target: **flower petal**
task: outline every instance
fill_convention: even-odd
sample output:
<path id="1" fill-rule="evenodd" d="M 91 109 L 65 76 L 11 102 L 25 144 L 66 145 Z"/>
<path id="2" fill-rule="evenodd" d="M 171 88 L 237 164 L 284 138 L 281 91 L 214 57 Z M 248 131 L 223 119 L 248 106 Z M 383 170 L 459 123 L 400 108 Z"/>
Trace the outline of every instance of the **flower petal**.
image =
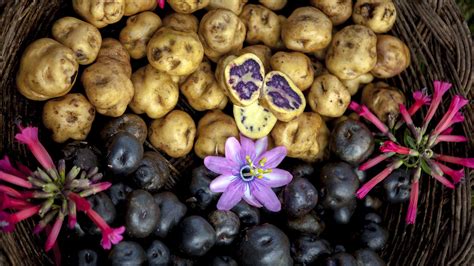
<path id="1" fill-rule="evenodd" d="M 281 210 L 281 204 L 276 195 L 271 188 L 267 187 L 264 183 L 258 180 L 256 180 L 251 183 L 251 193 L 259 202 L 263 204 L 264 207 L 270 211 L 275 212 L 277 212 Z"/>
<path id="2" fill-rule="evenodd" d="M 244 193 L 243 198 L 248 204 L 259 208 L 264 206 L 252 195 L 249 183 L 247 183 L 245 187 L 245 189 Z"/>
<path id="3" fill-rule="evenodd" d="M 238 169 L 238 168 L 234 162 L 227 159 L 227 158 L 215 156 L 207 156 L 204 160 L 204 165 L 210 170 L 215 173 L 220 174 L 234 174 L 238 173 L 240 169 Z"/>
<path id="4" fill-rule="evenodd" d="M 266 169 L 273 168 L 277 167 L 283 160 L 286 156 L 287 152 L 287 149 L 283 146 L 279 146 L 277 147 L 276 147 L 271 150 L 267 151 L 260 156 L 257 161 L 258 162 L 264 158 L 266 158 L 266 162 L 264 166 Z"/>
<path id="5" fill-rule="evenodd" d="M 267 150 L 268 146 L 268 138 L 266 135 L 265 137 L 258 139 L 255 143 L 255 148 L 256 158 L 258 158 Z"/>
<path id="6" fill-rule="evenodd" d="M 240 163 L 241 165 L 242 160 L 240 156 L 241 150 L 241 146 L 238 140 L 234 137 L 231 137 L 226 140 L 225 145 L 225 157 L 229 160 L 234 162 L 239 165 Z"/>
<path id="7" fill-rule="evenodd" d="M 233 175 L 229 174 L 230 175 L 221 175 L 212 180 L 212 181 L 210 184 L 210 190 L 215 193 L 224 192 L 227 188 L 237 177 Z"/>
<path id="8" fill-rule="evenodd" d="M 291 181 L 293 177 L 290 172 L 281 169 L 275 168 L 273 168 L 271 173 L 267 173 L 263 175 L 263 177 L 262 181 L 268 186 L 273 188 L 276 187 L 280 187 L 286 185 Z"/>
<path id="9" fill-rule="evenodd" d="M 240 141 L 242 149 L 241 152 L 241 157 L 244 161 L 246 157 L 246 156 L 250 156 L 251 160 L 254 161 L 255 161 L 256 157 L 255 148 L 255 143 L 250 139 L 242 135 L 240 135 Z"/>
<path id="10" fill-rule="evenodd" d="M 243 194 L 244 194 L 245 184 L 239 180 L 236 180 L 230 184 L 227 188 L 226 190 L 221 196 L 217 204 L 217 208 L 220 210 L 229 210 L 239 203 L 242 198 Z"/>

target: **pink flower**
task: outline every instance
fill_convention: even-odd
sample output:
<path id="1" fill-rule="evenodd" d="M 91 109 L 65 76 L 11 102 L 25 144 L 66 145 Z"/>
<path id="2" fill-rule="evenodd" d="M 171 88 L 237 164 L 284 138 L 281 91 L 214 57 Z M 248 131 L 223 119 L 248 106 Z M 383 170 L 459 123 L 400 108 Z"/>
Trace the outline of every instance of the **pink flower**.
<path id="1" fill-rule="evenodd" d="M 450 106 L 448 110 L 438 124 L 431 135 L 436 136 L 440 134 L 452 124 L 451 122 L 453 118 L 457 115 L 459 110 L 469 102 L 468 100 L 461 96 L 457 95 L 452 99 Z"/>
<path id="2" fill-rule="evenodd" d="M 23 198 L 23 195 L 18 191 L 14 189 L 7 186 L 1 185 L 0 186 L 0 193 L 4 193 L 9 196 L 17 198 Z"/>
<path id="3" fill-rule="evenodd" d="M 454 184 L 441 175 L 437 174 L 433 171 L 429 174 L 445 186 L 451 189 L 453 189 L 455 188 Z"/>
<path id="4" fill-rule="evenodd" d="M 157 2 L 160 8 L 163 9 L 164 9 L 165 5 L 165 0 L 157 0 Z"/>
<path id="5" fill-rule="evenodd" d="M 405 155 L 411 155 L 415 156 L 419 154 L 418 152 L 409 148 L 399 145 L 392 141 L 385 141 L 380 147 L 380 151 L 386 153 L 392 152 Z"/>
<path id="6" fill-rule="evenodd" d="M 434 145 L 435 145 L 441 142 L 467 142 L 468 140 L 466 137 L 458 135 L 439 135 L 436 139 L 434 143 Z"/>
<path id="7" fill-rule="evenodd" d="M 356 192 L 356 196 L 360 199 L 364 198 L 370 191 L 372 189 L 379 183 L 382 181 L 391 173 L 396 169 L 400 167 L 403 163 L 401 160 L 399 160 L 392 163 L 386 168 L 381 172 L 366 183 Z"/>
<path id="8" fill-rule="evenodd" d="M 60 212 L 49 234 L 45 243 L 45 251 L 48 251 L 52 249 L 55 244 L 58 236 L 60 232 L 64 219 L 64 215 L 61 213 Z"/>
<path id="9" fill-rule="evenodd" d="M 77 214 L 76 205 L 74 201 L 70 200 L 68 200 L 69 204 L 68 205 L 68 227 L 71 229 L 73 229 L 77 222 Z"/>
<path id="10" fill-rule="evenodd" d="M 11 214 L 1 211 L 0 212 L 0 231 L 6 232 L 10 232 L 14 230 L 16 224 L 19 222 L 29 218 L 37 214 L 41 207 L 42 206 L 36 205 L 38 206 L 34 206 L 26 208 L 15 213 Z"/>
<path id="11" fill-rule="evenodd" d="M 56 266 L 61 266 L 61 253 L 58 245 L 57 242 L 55 242 L 52 248 L 53 252 L 54 260 Z M 46 233 L 49 234 L 50 234 L 52 229 L 50 228 L 52 227 L 48 226 L 46 228 Z"/>
<path id="12" fill-rule="evenodd" d="M 435 114 L 441 101 L 442 97 L 446 92 L 452 85 L 453 84 L 439 81 L 434 81 L 434 92 L 433 99 L 427 114 L 424 119 L 423 124 L 423 132 L 425 132 L 427 128 L 429 123 Z"/>
<path id="13" fill-rule="evenodd" d="M 33 206 L 28 202 L 20 199 L 10 198 L 7 193 L 0 192 L 0 211 L 2 211 L 6 209 L 22 209 Z"/>
<path id="14" fill-rule="evenodd" d="M 277 147 L 267 152 L 268 141 L 267 136 L 254 142 L 244 136 L 240 136 L 241 143 L 234 137 L 228 138 L 225 145 L 225 157 L 211 156 L 207 156 L 204 160 L 205 166 L 210 170 L 220 175 L 211 182 L 210 189 L 214 192 L 223 192 L 217 204 L 218 210 L 229 210 L 243 199 L 249 204 L 258 207 L 265 206 L 269 211 L 278 212 L 281 208 L 281 204 L 277 197 L 271 188 L 284 186 L 292 180 L 292 175 L 288 172 L 284 170 L 276 168 L 286 156 L 286 148 L 282 146 Z"/>
<path id="15" fill-rule="evenodd" d="M 384 134 L 388 134 L 389 132 L 388 127 L 382 122 L 364 105 L 360 105 L 357 103 L 353 101 L 350 102 L 349 108 L 355 112 L 359 115 L 370 121 L 373 124 Z"/>
<path id="16" fill-rule="evenodd" d="M 399 109 L 403 119 L 412 133 L 416 140 L 417 139 L 418 139 L 420 135 L 416 128 L 415 127 L 411 116 L 404 105 L 403 104 L 399 104 Z"/>
<path id="17" fill-rule="evenodd" d="M 426 90 L 422 90 L 424 91 L 415 91 L 413 94 L 413 98 L 415 101 L 415 103 L 409 108 L 408 112 L 410 116 L 412 116 L 424 105 L 429 105 L 431 102 L 431 98 L 430 96 L 426 94 Z"/>
<path id="18" fill-rule="evenodd" d="M 8 156 L 5 155 L 3 159 L 1 160 L 0 161 L 0 171 L 3 171 L 9 174 L 25 179 L 27 178 L 28 174 L 26 174 L 14 168 L 11 163 Z"/>
<path id="19" fill-rule="evenodd" d="M 412 182 L 411 187 L 410 196 L 410 200 L 407 214 L 406 219 L 406 223 L 409 224 L 414 224 L 415 222 L 417 209 L 419 190 L 419 182 L 420 181 L 416 180 Z"/>
<path id="20" fill-rule="evenodd" d="M 26 180 L 24 179 L 11 174 L 5 173 L 7 172 L 0 171 L 0 180 L 22 187 L 27 188 L 32 188 L 32 184 Z"/>
<path id="21" fill-rule="evenodd" d="M 436 154 L 435 153 L 434 158 L 438 160 L 455 164 L 462 165 L 469 168 L 474 168 L 474 158 L 463 158 L 445 155 Z"/>
<path id="22" fill-rule="evenodd" d="M 89 188 L 85 190 L 78 194 L 82 197 L 87 197 L 98 193 L 106 190 L 112 186 L 112 183 L 108 182 L 101 182 L 89 186 Z"/>
<path id="23" fill-rule="evenodd" d="M 388 153 L 383 153 L 371 159 L 370 159 L 361 165 L 359 166 L 359 170 L 362 171 L 363 171 L 367 170 L 383 161 L 392 156 L 396 154 L 393 152 L 386 152 Z"/>
<path id="24" fill-rule="evenodd" d="M 454 184 L 456 184 L 460 182 L 464 177 L 464 169 L 462 168 L 458 170 L 455 170 L 441 163 L 437 162 L 435 162 L 438 167 L 446 174 L 450 176 L 452 179 Z"/>
<path id="25" fill-rule="evenodd" d="M 39 141 L 38 136 L 38 128 L 29 126 L 25 128 L 20 127 L 21 133 L 16 134 L 15 138 L 20 142 L 27 145 L 29 149 L 33 154 L 40 164 L 47 170 L 55 168 L 53 161 L 49 154 L 44 147 Z"/>

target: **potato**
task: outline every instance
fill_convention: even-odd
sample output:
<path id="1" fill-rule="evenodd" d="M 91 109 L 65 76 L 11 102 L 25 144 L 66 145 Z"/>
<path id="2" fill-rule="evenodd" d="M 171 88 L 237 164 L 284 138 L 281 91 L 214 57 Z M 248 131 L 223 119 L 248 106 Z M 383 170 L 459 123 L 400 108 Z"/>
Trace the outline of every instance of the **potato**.
<path id="1" fill-rule="evenodd" d="M 367 84 L 373 81 L 374 77 L 372 74 L 368 73 L 364 74 L 363 74 L 358 77 L 354 79 L 346 80 L 341 80 L 341 81 L 349 92 L 351 96 L 355 95 L 358 91 L 362 84 Z"/>
<path id="2" fill-rule="evenodd" d="M 200 65 L 197 71 L 190 75 L 180 87 L 180 91 L 186 98 L 191 107 L 198 111 L 202 111 L 216 109 L 224 109 L 228 101 L 224 88 L 221 88 L 214 77 L 214 73 L 209 62 L 203 61 Z"/>
<path id="3" fill-rule="evenodd" d="M 179 93 L 179 89 L 176 83 L 172 80 L 171 76 L 163 72 L 158 71 L 150 65 L 141 68 L 132 74 L 132 81 L 134 89 L 134 95 L 132 100 L 129 105 L 133 112 L 139 114 L 146 113 L 150 118 L 157 119 L 163 117 L 175 107 L 178 101 Z"/>
<path id="4" fill-rule="evenodd" d="M 328 70 L 325 68 L 324 64 L 316 60 L 311 60 L 311 62 L 314 74 L 314 77 L 317 77 L 324 74 L 329 74 Z"/>
<path id="5" fill-rule="evenodd" d="M 207 8 L 210 9 L 226 9 L 231 11 L 237 15 L 241 13 L 244 6 L 248 1 L 249 0 L 210 0 L 210 2 Z"/>
<path id="6" fill-rule="evenodd" d="M 387 35 L 377 35 L 377 62 L 375 66 L 371 72 L 375 77 L 382 78 L 388 78 L 393 77 L 399 74 L 405 70 L 410 64 L 410 51 L 406 44 L 399 39 L 393 36 Z"/>
<path id="7" fill-rule="evenodd" d="M 137 138 L 141 143 L 144 143 L 148 135 L 147 132 L 147 126 L 143 119 L 139 116 L 135 114 L 129 113 L 116 118 L 111 120 L 104 126 L 100 132 L 101 139 L 105 142 L 111 139 L 116 134 L 120 132 L 127 132 L 131 134 Z"/>
<path id="8" fill-rule="evenodd" d="M 162 24 L 160 17 L 154 13 L 149 11 L 141 13 L 127 19 L 127 23 L 120 33 L 119 38 L 120 41 L 127 50 L 131 58 L 136 59 L 140 59 L 146 56 L 146 48 L 149 41 L 153 35 Z"/>
<path id="9" fill-rule="evenodd" d="M 352 0 L 337 0 L 339 1 L 331 0 L 310 0 L 311 5 L 319 9 L 328 16 L 331 21 L 332 21 L 333 25 L 339 25 L 345 22 L 351 17 L 352 13 Z"/>
<path id="10" fill-rule="evenodd" d="M 41 101 L 62 96 L 68 93 L 74 84 L 77 76 L 79 66 L 76 60 L 76 56 L 72 50 L 56 41 L 48 38 L 43 38 L 35 41 L 26 48 L 20 60 L 20 66 L 16 78 L 16 84 L 19 91 L 22 95 L 31 100 Z"/>
<path id="11" fill-rule="evenodd" d="M 98 28 L 102 28 L 106 26 L 117 22 L 123 17 L 125 9 L 125 4 L 126 0 L 115 0 L 111 1 L 99 0 L 73 0 L 72 2 L 74 11 L 87 21 L 93 25 Z"/>
<path id="12" fill-rule="evenodd" d="M 63 17 L 55 22 L 52 27 L 52 36 L 59 42 L 73 50 L 75 54 L 77 62 L 82 65 L 87 65 L 92 63 L 97 57 L 102 41 L 101 35 L 98 29 L 93 25 L 73 17 Z"/>
<path id="13" fill-rule="evenodd" d="M 268 46 L 262 45 L 250 45 L 252 46 L 247 46 L 237 52 L 236 56 L 240 56 L 247 53 L 251 53 L 254 54 L 260 59 L 264 66 L 266 72 L 268 72 L 271 70 L 270 61 L 272 55 L 272 51 L 271 50 Z"/>
<path id="14" fill-rule="evenodd" d="M 259 3 L 263 5 L 269 9 L 275 11 L 281 10 L 282 9 L 286 6 L 287 2 L 287 0 L 259 0 Z"/>
<path id="15" fill-rule="evenodd" d="M 129 0 L 125 0 L 124 15 L 125 16 L 130 16 L 146 11 L 153 10 L 155 9 L 157 5 L 157 1 L 155 0 L 132 0 L 134 1 Z"/>
<path id="16" fill-rule="evenodd" d="M 246 41 L 247 43 L 252 44 L 262 43 L 272 48 L 276 48 L 280 39 L 281 26 L 279 18 L 274 12 L 264 6 L 258 5 L 249 4 L 244 7 L 242 12 L 239 16 L 241 20 L 245 25 L 247 30 Z"/>
<path id="17" fill-rule="evenodd" d="M 210 0 L 167 0 L 168 4 L 170 5 L 173 10 L 179 13 L 189 14 L 206 7 L 209 5 Z"/>
<path id="18" fill-rule="evenodd" d="M 164 117 L 153 121 L 149 129 L 149 140 L 154 147 L 164 152 L 169 156 L 175 158 L 182 157 L 188 154 L 192 149 L 196 132 L 196 127 L 194 122 L 190 115 L 185 112 L 178 110 L 174 110 Z"/>
<path id="19" fill-rule="evenodd" d="M 199 67 L 204 55 L 204 51 L 198 36 L 195 32 L 181 32 L 168 27 L 163 27 L 157 31 L 149 42 L 147 48 L 147 55 L 149 63 L 158 70 L 165 72 L 170 75 L 187 75 L 192 73 Z"/>
<path id="20" fill-rule="evenodd" d="M 130 61 L 130 56 L 126 49 L 118 40 L 111 38 L 105 38 L 103 41 L 97 58 L 97 62 L 101 61 L 102 62 L 108 62 L 113 64 L 118 68 L 119 68 L 129 77 L 131 76 L 132 72 Z"/>
<path id="21" fill-rule="evenodd" d="M 397 15 L 396 10 L 394 3 L 390 0 L 357 0 L 353 8 L 352 18 L 355 24 L 363 25 L 369 28 L 376 33 L 384 33 L 389 31 L 393 26 L 396 20 Z"/>
<path id="22" fill-rule="evenodd" d="M 231 11 L 223 9 L 215 9 L 206 13 L 201 20 L 198 31 L 201 42 L 204 48 L 204 52 L 208 58 L 215 62 L 217 62 L 221 56 L 230 52 L 240 50 L 243 46 L 246 34 L 246 28 L 242 21 Z"/>
<path id="23" fill-rule="evenodd" d="M 315 58 L 319 60 L 324 61 L 327 53 L 327 51 L 329 47 L 328 45 L 328 47 L 318 50 L 312 53 L 312 54 Z"/>
<path id="24" fill-rule="evenodd" d="M 309 88 L 313 82 L 314 78 L 314 74 L 312 65 L 310 59 L 305 54 L 298 52 L 278 52 L 272 56 L 270 62 L 272 70 L 277 70 L 282 72 L 289 76 L 290 78 L 301 91 L 303 91 Z"/>
<path id="25" fill-rule="evenodd" d="M 224 89 L 227 95 L 226 85 L 227 87 L 227 85 L 225 77 L 225 69 L 228 64 L 233 60 L 237 58 L 237 56 L 233 55 L 229 55 L 227 56 L 223 56 L 218 62 L 214 73 L 215 75 L 216 80 L 221 88 L 225 88 Z"/>
<path id="26" fill-rule="evenodd" d="M 336 76 L 329 74 L 323 74 L 316 78 L 315 79 L 307 98 L 312 110 L 318 113 L 323 116 L 330 117 L 339 117 L 343 115 L 347 108 L 351 100 L 351 96 L 349 92 L 340 80 Z"/>
<path id="27" fill-rule="evenodd" d="M 273 139 L 276 146 L 285 146 L 287 149 L 287 155 L 288 157 L 301 159 L 308 162 L 314 162 L 323 158 L 326 149 L 328 145 L 329 137 L 329 131 L 324 121 L 318 114 L 310 112 L 305 112 L 295 119 L 289 122 L 278 121 L 271 133 Z"/>
<path id="28" fill-rule="evenodd" d="M 329 71 L 341 79 L 353 79 L 372 70 L 376 63 L 377 59 L 376 44 L 377 38 L 373 31 L 364 26 L 358 25 L 351 25 L 344 28 L 335 34 L 327 52 L 326 59 L 326 66 Z"/>
<path id="29" fill-rule="evenodd" d="M 188 31 L 197 33 L 199 25 L 199 21 L 198 20 L 195 16 L 191 14 L 174 13 L 167 15 L 163 20 L 163 26 L 169 27 L 177 31 L 190 32 Z"/>
<path id="30" fill-rule="evenodd" d="M 197 138 L 194 146 L 194 150 L 197 156 L 203 159 L 207 156 L 212 155 L 216 156 L 225 154 L 225 143 L 228 137 L 234 137 L 238 138 L 239 132 L 233 118 L 219 110 L 208 111 L 201 119 L 198 124 L 197 131 Z"/>
<path id="31" fill-rule="evenodd" d="M 95 109 L 83 95 L 79 93 L 73 93 L 54 99 L 50 100 L 44 105 L 42 117 L 44 126 L 52 131 L 52 138 L 55 142 L 62 143 L 69 139 L 78 140 L 85 140 L 91 129 L 95 114 Z"/>
<path id="32" fill-rule="evenodd" d="M 293 12 L 282 26 L 282 31 L 281 33 L 282 39 L 287 48 L 289 49 L 306 53 L 314 52 L 324 48 L 330 44 L 332 35 L 332 23 L 328 17 L 321 11 L 313 7 L 302 7 L 294 10 Z"/>
<path id="33" fill-rule="evenodd" d="M 391 128 L 397 120 L 399 113 L 399 104 L 405 104 L 406 100 L 404 94 L 399 90 L 397 88 L 391 87 L 387 84 L 383 82 L 379 82 L 375 84 L 371 83 L 365 86 L 362 92 L 362 103 L 366 105 L 382 122 L 387 123 Z"/>

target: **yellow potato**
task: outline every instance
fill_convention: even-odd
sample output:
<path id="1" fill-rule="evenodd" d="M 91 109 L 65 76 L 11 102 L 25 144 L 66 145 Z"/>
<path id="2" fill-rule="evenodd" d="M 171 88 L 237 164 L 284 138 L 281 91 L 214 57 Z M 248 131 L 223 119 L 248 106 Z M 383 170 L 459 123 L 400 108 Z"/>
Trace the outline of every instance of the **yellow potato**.
<path id="1" fill-rule="evenodd" d="M 101 0 L 72 0 L 74 11 L 87 21 L 93 25 L 98 28 L 102 28 L 106 26 L 117 22 L 123 17 L 125 10 L 125 0 L 115 0 L 111 1 Z"/>
<path id="2" fill-rule="evenodd" d="M 286 5 L 287 4 L 287 0 L 259 0 L 259 3 L 272 10 L 277 11 L 283 9 Z"/>
<path id="3" fill-rule="evenodd" d="M 399 39 L 393 36 L 387 35 L 377 35 L 377 62 L 375 66 L 371 72 L 375 77 L 382 78 L 390 78 L 395 76 L 399 74 L 405 70 L 410 64 L 410 51 L 406 44 Z"/>
<path id="4" fill-rule="evenodd" d="M 366 105 L 382 122 L 387 123 L 391 127 L 393 126 L 397 119 L 399 115 L 399 104 L 405 104 L 406 100 L 404 94 L 399 90 L 397 88 L 391 87 L 387 84 L 383 82 L 378 82 L 374 84 L 372 83 L 365 86 L 362 92 L 362 103 Z"/>
<path id="5" fill-rule="evenodd" d="M 319 9 L 328 16 L 331 21 L 332 21 L 333 25 L 339 25 L 345 22 L 351 17 L 352 13 L 352 0 L 310 0 L 310 4 Z"/>
<path id="6" fill-rule="evenodd" d="M 202 9 L 208 6 L 210 1 L 211 0 L 167 0 L 167 2 L 171 7 L 173 10 L 179 13 L 189 14 L 194 12 L 200 9 Z"/>
<path id="7" fill-rule="evenodd" d="M 357 0 L 354 6 L 353 11 L 352 18 L 355 24 L 363 25 L 369 28 L 376 33 L 384 33 L 389 31 L 393 26 L 396 20 L 397 15 L 396 10 L 394 3 L 390 0 Z"/>
<path id="8" fill-rule="evenodd" d="M 246 42 L 250 44 L 255 44 L 262 43 L 272 48 L 276 48 L 280 40 L 280 36 L 281 28 L 280 21 L 278 15 L 269 9 L 263 6 L 259 5 L 248 4 L 244 7 L 242 12 L 239 16 L 241 20 L 245 25 L 247 29 Z"/>
<path id="9" fill-rule="evenodd" d="M 153 10 L 155 9 L 157 5 L 157 1 L 155 0 L 125 0 L 124 15 L 126 16 L 130 16 L 146 11 Z"/>
<path id="10" fill-rule="evenodd" d="M 346 80 L 341 80 L 341 81 L 347 89 L 351 95 L 352 96 L 356 94 L 361 86 L 364 84 L 367 84 L 373 81 L 374 77 L 372 74 L 368 73 L 364 74 L 363 74 L 358 77 L 354 79 Z"/>
<path id="11" fill-rule="evenodd" d="M 312 85 L 314 78 L 314 73 L 311 61 L 305 54 L 298 52 L 278 52 L 272 56 L 270 62 L 272 70 L 277 70 L 282 72 L 289 76 L 290 78 L 301 91 L 308 89 Z"/>
<path id="12" fill-rule="evenodd" d="M 198 20 L 194 15 L 190 14 L 174 13 L 172 13 L 164 17 L 163 22 L 163 26 L 173 28 L 174 30 L 186 32 L 190 31 L 193 32 L 197 33 L 199 25 L 199 21 Z"/>
<path id="13" fill-rule="evenodd" d="M 248 1 L 249 0 L 210 0 L 210 2 L 207 8 L 210 9 L 226 9 L 231 11 L 237 15 L 241 13 L 244 6 Z"/>
<path id="14" fill-rule="evenodd" d="M 131 58 L 136 59 L 142 58 L 146 56 L 146 48 L 149 41 L 153 35 L 162 24 L 160 17 L 154 13 L 149 11 L 145 11 L 147 12 L 140 13 L 127 19 L 127 24 L 120 33 L 119 38 L 120 41 L 129 53 Z"/>
<path id="15" fill-rule="evenodd" d="M 347 108 L 351 100 L 351 96 L 349 92 L 340 80 L 336 76 L 329 74 L 324 74 L 319 76 L 315 79 L 310 91 L 307 97 L 308 98 L 308 102 L 314 112 L 316 112 L 323 116 L 330 117 L 339 117 L 343 115 Z"/>
<path id="16" fill-rule="evenodd" d="M 260 60 L 264 66 L 265 70 L 265 72 L 267 72 L 271 71 L 270 60 L 272 56 L 272 52 L 270 48 L 268 46 L 262 45 L 250 45 L 252 46 L 247 46 L 240 50 L 236 53 L 237 57 L 247 53 L 251 53 L 257 56 Z"/>

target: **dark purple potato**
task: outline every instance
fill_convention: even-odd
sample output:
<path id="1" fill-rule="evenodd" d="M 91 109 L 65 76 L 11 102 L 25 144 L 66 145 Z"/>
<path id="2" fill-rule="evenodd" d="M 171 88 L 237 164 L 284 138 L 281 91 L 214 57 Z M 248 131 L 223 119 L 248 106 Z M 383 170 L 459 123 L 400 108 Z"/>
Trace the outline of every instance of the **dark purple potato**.
<path id="1" fill-rule="evenodd" d="M 102 140 L 106 142 L 119 132 L 127 132 L 135 136 L 139 141 L 139 142 L 143 144 L 147 137 L 147 126 L 145 122 L 138 115 L 132 114 L 125 114 L 117 118 L 115 118 L 108 122 L 100 132 L 100 136 Z"/>
<path id="2" fill-rule="evenodd" d="M 136 190 L 129 194 L 127 205 L 125 219 L 126 229 L 129 236 L 136 238 L 144 238 L 150 235 L 155 229 L 157 225 L 160 218 L 160 210 L 158 204 L 156 204 L 152 195 L 146 191 L 142 190 Z"/>
<path id="3" fill-rule="evenodd" d="M 293 261 L 290 254 L 290 245 L 288 237 L 279 229 L 275 226 L 270 224 L 265 224 L 261 225 L 255 226 L 246 231 L 242 239 L 238 249 L 238 257 L 241 265 L 247 265 L 252 266 L 256 265 L 267 266 L 282 265 L 280 266 L 289 265 L 293 265 Z"/>
<path id="4" fill-rule="evenodd" d="M 147 257 L 149 266 L 165 266 L 169 264 L 170 260 L 170 252 L 167 246 L 162 242 L 158 240 L 154 240 L 149 247 L 146 252 Z"/>
<path id="5" fill-rule="evenodd" d="M 367 247 L 375 251 L 379 251 L 382 250 L 386 243 L 388 239 L 388 232 L 384 228 L 377 224 L 372 222 L 368 222 L 370 223 L 365 224 L 360 232 L 360 237 L 359 239 L 360 243 L 363 247 Z"/>
<path id="6" fill-rule="evenodd" d="M 360 183 L 362 183 L 366 181 L 367 175 L 365 171 L 362 171 L 357 168 L 359 167 L 355 167 L 354 170 L 354 171 L 356 174 L 358 178 Z"/>
<path id="7" fill-rule="evenodd" d="M 339 252 L 341 253 L 336 253 L 336 254 L 326 259 L 326 266 L 358 266 L 356 259 L 350 254 L 345 252 Z"/>
<path id="8" fill-rule="evenodd" d="M 126 199 L 129 193 L 133 191 L 134 190 L 130 187 L 121 182 L 120 183 L 116 183 L 111 186 L 107 191 L 108 194 L 110 198 L 115 206 L 124 202 L 125 202 Z"/>
<path id="9" fill-rule="evenodd" d="M 193 266 L 194 264 L 194 262 L 192 260 L 175 255 L 172 255 L 171 258 L 170 265 L 173 266 Z"/>
<path id="10" fill-rule="evenodd" d="M 78 252 L 77 257 L 76 263 L 73 265 L 82 266 L 95 266 L 99 265 L 98 262 L 98 254 L 93 250 L 87 249 L 83 249 Z"/>
<path id="11" fill-rule="evenodd" d="M 292 167 L 290 171 L 293 176 L 293 178 L 297 178 L 299 177 L 304 178 L 308 178 L 309 179 L 313 177 L 315 172 L 315 170 L 313 166 L 311 164 L 307 163 L 299 163 Z"/>
<path id="12" fill-rule="evenodd" d="M 211 259 L 209 266 L 238 266 L 238 263 L 232 258 L 228 256 L 217 256 Z"/>
<path id="13" fill-rule="evenodd" d="M 352 119 L 348 119 L 338 124 L 332 133 L 330 143 L 330 149 L 338 158 L 353 165 L 357 165 L 368 159 L 373 152 L 375 144 L 374 139 L 370 130 L 365 125 L 358 121 Z"/>
<path id="14" fill-rule="evenodd" d="M 308 213 L 317 205 L 318 199 L 318 193 L 315 187 L 305 178 L 294 178 L 283 190 L 281 195 L 282 199 L 282 207 L 289 217 L 300 217 Z"/>
<path id="15" fill-rule="evenodd" d="M 136 137 L 126 132 L 120 132 L 115 135 L 110 143 L 107 148 L 107 165 L 109 169 L 114 175 L 121 176 L 126 176 L 134 172 L 138 167 L 141 160 L 143 156 L 143 147 L 142 143 L 138 141 Z"/>
<path id="16" fill-rule="evenodd" d="M 191 203 L 191 207 L 199 209 L 204 210 L 217 198 L 220 193 L 215 193 L 209 190 L 209 186 L 211 182 L 217 175 L 209 170 L 203 165 L 197 168 L 192 171 L 192 175 L 191 182 L 189 188 L 190 191 L 193 196 L 186 201 Z"/>
<path id="17" fill-rule="evenodd" d="M 216 232 L 216 245 L 230 245 L 238 235 L 240 226 L 240 221 L 238 216 L 234 213 L 230 211 L 223 211 L 217 210 L 212 212 L 209 216 L 209 221 L 214 228 Z"/>
<path id="18" fill-rule="evenodd" d="M 330 255 L 332 251 L 329 242 L 323 239 L 321 239 L 313 235 L 301 235 L 293 242 L 291 247 L 291 251 L 293 258 L 297 264 L 306 265 L 315 265 L 316 261 L 321 259 Z"/>
<path id="19" fill-rule="evenodd" d="M 378 214 L 371 212 L 366 214 L 365 213 L 364 220 L 366 222 L 372 222 L 377 224 L 381 224 L 382 220 L 382 218 Z"/>
<path id="20" fill-rule="evenodd" d="M 155 192 L 165 185 L 170 177 L 170 173 L 169 168 L 166 162 L 165 158 L 156 152 L 149 151 L 144 153 L 144 155 L 137 169 L 134 173 L 132 177 L 133 182 L 138 188 L 146 190 L 151 192 Z"/>
<path id="21" fill-rule="evenodd" d="M 113 223 L 116 217 L 116 209 L 108 195 L 104 191 L 99 193 L 91 196 L 87 198 L 87 199 L 91 206 L 94 211 L 95 211 L 109 224 Z M 85 230 L 92 235 L 99 235 L 102 233 L 97 226 L 91 222 L 85 222 L 83 228 Z"/>
<path id="22" fill-rule="evenodd" d="M 387 176 L 383 182 L 383 186 L 385 190 L 386 199 L 391 203 L 399 203 L 406 202 L 410 197 L 410 192 L 411 188 L 410 183 L 411 177 L 410 179 L 410 174 L 407 170 L 403 169 L 397 169 L 393 172 L 388 176 Z"/>
<path id="23" fill-rule="evenodd" d="M 109 261 L 112 266 L 121 266 L 138 265 L 142 265 L 147 259 L 146 254 L 142 247 L 138 243 L 131 241 L 123 241 L 118 244 L 114 246 L 109 254 Z"/>
<path id="24" fill-rule="evenodd" d="M 187 207 L 171 192 L 166 191 L 166 192 L 159 193 L 154 195 L 154 200 L 156 204 L 158 204 L 160 210 L 161 216 L 154 232 L 155 235 L 162 238 L 166 238 L 169 233 L 181 220 L 185 215 L 187 211 Z"/>
<path id="25" fill-rule="evenodd" d="M 332 210 L 338 209 L 342 207 L 346 207 L 349 203 L 355 202 L 355 193 L 359 186 L 359 182 L 357 176 L 349 164 L 342 162 L 337 162 L 335 163 L 328 163 L 323 167 L 320 175 L 321 189 L 321 198 L 323 207 Z"/>
<path id="26" fill-rule="evenodd" d="M 260 223 L 260 213 L 259 209 L 253 206 L 251 206 L 245 202 L 244 201 L 240 201 L 237 205 L 232 208 L 231 211 L 237 214 L 240 220 L 242 225 L 246 226 L 250 226 L 257 225 Z"/>
<path id="27" fill-rule="evenodd" d="M 66 161 L 69 165 L 73 165 L 79 167 L 84 170 L 87 171 L 95 167 L 99 167 L 100 163 L 99 159 L 101 154 L 99 150 L 95 147 L 91 145 L 84 141 L 73 141 L 64 146 L 62 150 L 62 156 Z"/>
<path id="28" fill-rule="evenodd" d="M 199 216 L 189 216 L 182 220 L 178 227 L 177 232 L 178 247 L 180 251 L 189 256 L 202 256 L 206 254 L 214 245 L 216 241 L 216 233 L 213 228 L 203 217 Z"/>
<path id="29" fill-rule="evenodd" d="M 350 221 L 356 209 L 357 205 L 356 201 L 355 200 L 351 200 L 344 206 L 343 206 L 333 209 L 333 220 L 338 224 L 348 224 Z"/>
<path id="30" fill-rule="evenodd" d="M 301 217 L 293 219 L 288 219 L 288 227 L 290 230 L 305 234 L 313 234 L 317 236 L 318 236 L 323 232 L 325 228 L 325 224 L 323 220 L 321 220 L 319 216 L 313 211 Z"/>
<path id="31" fill-rule="evenodd" d="M 380 257 L 377 253 L 370 249 L 366 248 L 362 249 L 360 249 L 354 252 L 354 256 L 358 263 L 358 265 L 369 266 L 385 266 L 386 264 Z"/>

